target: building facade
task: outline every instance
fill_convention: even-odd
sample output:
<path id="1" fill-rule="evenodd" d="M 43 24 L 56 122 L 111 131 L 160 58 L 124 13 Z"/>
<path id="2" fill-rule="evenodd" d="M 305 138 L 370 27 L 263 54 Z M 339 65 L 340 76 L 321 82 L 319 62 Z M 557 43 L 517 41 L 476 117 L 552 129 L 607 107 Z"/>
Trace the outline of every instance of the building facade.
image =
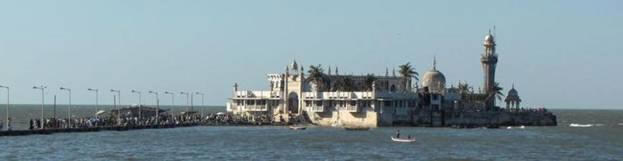
<path id="1" fill-rule="evenodd" d="M 266 75 L 270 86 L 269 90 L 260 91 L 254 90 L 239 90 L 237 83 L 234 87 L 233 95 L 227 105 L 227 111 L 239 115 L 254 117 L 263 115 L 272 117 L 275 122 L 288 121 L 301 118 L 312 123 L 324 126 L 331 126 L 348 127 L 352 126 L 375 127 L 410 121 L 410 110 L 416 106 L 416 93 L 409 89 L 410 85 L 405 85 L 406 79 L 402 77 L 393 75 L 380 76 L 368 75 L 340 75 L 337 67 L 334 73 L 322 73 L 322 82 L 316 81 L 307 77 L 303 67 L 299 67 L 296 61 L 287 66 L 285 72 Z"/>
<path id="2" fill-rule="evenodd" d="M 500 109 L 496 106 L 495 101 L 498 91 L 495 79 L 495 70 L 498 59 L 495 49 L 496 45 L 493 35 L 490 33 L 485 36 L 484 43 L 484 52 L 481 56 L 480 62 L 484 71 L 484 89 L 476 91 L 466 84 L 459 83 L 457 87 L 446 87 L 446 77 L 437 67 L 437 60 L 433 59 L 432 67 L 422 75 L 419 85 L 412 89 L 411 77 L 396 76 L 395 69 L 390 76 L 388 68 L 384 76 L 366 75 L 341 75 L 337 67 L 332 71 L 329 67 L 326 73 L 320 66 L 313 66 L 307 71 L 295 61 L 285 67 L 284 71 L 280 73 L 267 74 L 268 90 L 243 90 L 235 83 L 233 93 L 227 104 L 227 111 L 236 115 L 252 117 L 269 117 L 275 122 L 294 122 L 303 120 L 322 126 L 335 126 L 342 127 L 347 126 L 368 127 L 389 126 L 398 124 L 413 123 L 420 121 L 434 123 L 437 116 L 444 118 L 444 113 L 455 113 L 463 111 L 494 111 Z M 519 97 L 514 87 L 509 93 L 509 99 L 506 100 L 507 104 L 519 106 Z"/>

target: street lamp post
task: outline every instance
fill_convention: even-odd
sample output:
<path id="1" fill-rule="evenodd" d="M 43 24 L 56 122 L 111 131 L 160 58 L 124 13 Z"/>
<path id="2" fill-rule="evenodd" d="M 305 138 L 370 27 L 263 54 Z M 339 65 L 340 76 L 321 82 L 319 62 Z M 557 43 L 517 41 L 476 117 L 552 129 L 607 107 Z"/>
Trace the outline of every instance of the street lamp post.
<path id="1" fill-rule="evenodd" d="M 95 118 L 98 118 L 97 114 L 99 111 L 99 102 L 98 104 L 99 97 L 98 99 L 99 95 L 98 97 L 99 93 L 99 89 L 96 89 L 88 88 L 88 91 L 94 91 L 96 95 L 94 96 L 96 96 L 95 99 L 95 103 L 96 107 L 95 108 L 95 112 L 94 114 Z"/>
<path id="2" fill-rule="evenodd" d="M 10 88 L 8 86 L 4 86 L 0 85 L 0 88 L 6 88 L 7 90 L 7 96 L 6 113 L 6 124 L 7 130 L 11 130 L 10 124 L 9 121 L 10 123 L 9 114 L 9 109 L 10 103 L 9 105 L 10 97 L 9 99 L 10 92 Z"/>
<path id="3" fill-rule="evenodd" d="M 160 111 L 159 106 L 159 96 L 158 92 L 150 91 L 149 92 L 150 94 L 154 94 L 156 97 L 156 125 L 159 125 L 159 109 Z"/>
<path id="4" fill-rule="evenodd" d="M 41 108 L 41 113 L 40 128 L 43 129 L 44 127 L 44 92 L 46 87 L 47 89 L 47 86 L 39 85 L 41 86 L 33 86 L 33 89 L 36 89 L 41 90 L 42 101 Z"/>
<path id="5" fill-rule="evenodd" d="M 141 97 L 142 93 L 141 92 L 136 90 L 132 90 L 131 92 L 133 93 L 137 93 L 139 97 L 137 98 L 139 98 L 138 109 L 138 113 L 139 117 L 138 115 L 139 125 L 141 121 L 142 123 L 141 119 L 142 121 L 142 111 L 141 106 L 142 106 L 141 102 L 142 98 L 141 99 L 142 95 Z"/>
<path id="6" fill-rule="evenodd" d="M 201 107 L 202 111 L 201 109 L 201 115 L 203 118 L 205 107 L 206 109 L 204 102 L 204 98 L 205 94 L 200 92 L 196 92 L 195 94 L 197 95 L 201 95 L 201 101 L 202 99 L 201 103 L 202 109 Z"/>
<path id="7" fill-rule="evenodd" d="M 71 89 L 62 87 L 60 87 L 60 90 L 63 90 L 68 91 L 69 95 L 68 111 L 68 117 L 69 121 L 68 122 L 71 129 L 72 125 L 72 121 L 71 108 Z"/>
<path id="8" fill-rule="evenodd" d="M 175 105 L 174 102 L 175 98 L 174 100 L 175 93 L 173 92 L 165 91 L 164 94 L 170 94 L 171 96 L 171 105 L 174 106 Z"/>
<path id="9" fill-rule="evenodd" d="M 117 101 L 115 100 L 119 100 L 118 101 L 119 106 L 121 106 L 121 101 L 120 90 L 117 90 L 111 89 L 110 92 L 118 94 L 116 95 L 118 96 L 113 98 L 115 102 L 115 107 L 117 111 L 117 123 L 118 127 L 120 125 L 121 117 L 120 118 L 121 113 L 119 112 L 121 112 L 119 108 L 116 103 Z"/>
<path id="10" fill-rule="evenodd" d="M 180 92 L 181 95 L 185 95 L 186 97 L 186 105 L 190 104 L 189 103 L 188 100 L 189 102 L 189 93 L 187 92 Z"/>
<path id="11" fill-rule="evenodd" d="M 194 93 L 190 93 L 190 105 L 191 111 L 194 111 Z"/>

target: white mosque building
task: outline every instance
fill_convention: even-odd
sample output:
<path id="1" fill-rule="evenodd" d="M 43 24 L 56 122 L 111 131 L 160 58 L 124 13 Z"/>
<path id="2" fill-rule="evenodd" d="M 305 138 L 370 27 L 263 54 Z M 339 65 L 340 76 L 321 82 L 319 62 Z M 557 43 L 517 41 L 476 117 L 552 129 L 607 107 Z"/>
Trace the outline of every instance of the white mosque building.
<path id="1" fill-rule="evenodd" d="M 227 112 L 237 115 L 253 117 L 262 116 L 268 116 L 277 122 L 291 120 L 295 118 L 304 118 L 314 124 L 322 126 L 347 126 L 368 127 L 389 126 L 401 123 L 411 123 L 414 119 L 413 111 L 424 108 L 438 109 L 451 107 L 456 108 L 462 98 L 455 87 L 446 88 L 446 78 L 442 72 L 438 70 L 436 60 L 434 60 L 431 69 L 422 75 L 419 86 L 412 88 L 411 79 L 396 75 L 394 71 L 390 76 L 387 69 L 384 76 L 364 75 L 340 75 L 337 66 L 332 74 L 330 67 L 327 73 L 322 72 L 322 84 L 317 84 L 307 74 L 303 67 L 295 61 L 288 65 L 283 73 L 267 74 L 267 79 L 270 85 L 268 90 L 244 90 L 239 88 L 238 84 L 234 84 L 232 96 L 227 103 Z M 494 80 L 495 65 L 497 58 L 493 37 L 490 33 L 485 39 L 485 53 L 481 59 L 485 73 L 485 88 L 489 91 Z M 512 97 L 506 100 L 508 105 L 519 105 L 519 100 L 513 87 Z M 481 106 L 486 106 L 492 101 L 486 100 L 481 100 Z M 420 97 L 423 92 L 429 93 L 431 97 Z M 420 106 L 424 101 L 427 107 Z"/>

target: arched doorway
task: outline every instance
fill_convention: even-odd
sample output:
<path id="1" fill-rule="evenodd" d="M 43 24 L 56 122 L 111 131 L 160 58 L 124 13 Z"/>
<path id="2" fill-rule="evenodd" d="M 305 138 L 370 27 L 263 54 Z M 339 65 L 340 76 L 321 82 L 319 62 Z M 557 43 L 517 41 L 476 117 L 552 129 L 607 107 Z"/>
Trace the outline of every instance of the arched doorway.
<path id="1" fill-rule="evenodd" d="M 298 113 L 299 100 L 298 95 L 297 93 L 293 92 L 291 92 L 288 96 L 288 111 L 292 113 Z"/>

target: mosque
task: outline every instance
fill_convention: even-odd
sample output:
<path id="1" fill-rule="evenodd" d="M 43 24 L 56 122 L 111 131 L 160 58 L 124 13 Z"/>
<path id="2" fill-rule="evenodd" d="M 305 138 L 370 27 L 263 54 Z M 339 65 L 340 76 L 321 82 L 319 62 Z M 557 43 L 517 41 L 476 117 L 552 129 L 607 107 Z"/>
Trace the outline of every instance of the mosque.
<path id="1" fill-rule="evenodd" d="M 401 125 L 415 125 L 423 123 L 444 125 L 448 117 L 463 117 L 462 112 L 482 112 L 486 113 L 519 111 L 521 100 L 517 91 L 514 87 L 509 90 L 505 100 L 506 108 L 496 107 L 496 100 L 500 95 L 501 89 L 495 81 L 495 71 L 498 60 L 494 36 L 490 33 L 484 37 L 484 52 L 481 56 L 480 60 L 484 73 L 484 82 L 483 89 L 476 91 L 465 83 L 460 83 L 456 86 L 447 87 L 445 75 L 437 69 L 437 64 L 434 58 L 431 69 L 423 74 L 419 83 L 414 83 L 413 71 L 409 64 L 401 65 L 398 76 L 395 70 L 390 73 L 387 68 L 384 76 L 368 75 L 358 75 L 340 74 L 338 68 L 325 70 L 320 66 L 311 66 L 307 73 L 303 66 L 294 61 L 285 67 L 284 71 L 280 73 L 266 74 L 269 85 L 269 90 L 244 90 L 239 88 L 238 84 L 234 84 L 233 93 L 227 104 L 227 112 L 237 115 L 251 117 L 267 116 L 277 122 L 291 122 L 303 120 L 321 126 L 346 127 L 352 126 L 361 127 L 371 127 Z"/>

